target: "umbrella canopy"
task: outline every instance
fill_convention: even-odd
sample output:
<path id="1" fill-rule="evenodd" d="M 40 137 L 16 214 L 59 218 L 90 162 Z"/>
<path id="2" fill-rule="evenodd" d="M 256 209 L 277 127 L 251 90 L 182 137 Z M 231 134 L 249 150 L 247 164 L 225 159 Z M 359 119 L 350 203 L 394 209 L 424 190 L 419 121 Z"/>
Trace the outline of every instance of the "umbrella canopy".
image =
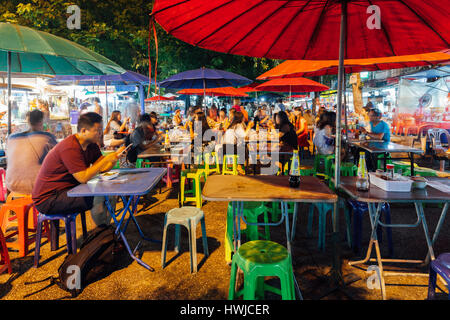
<path id="1" fill-rule="evenodd" d="M 145 99 L 146 102 L 157 101 L 174 101 L 175 99 L 173 98 L 161 96 L 156 96 L 149 98 Z"/>
<path id="2" fill-rule="evenodd" d="M 219 88 L 210 88 L 205 90 L 201 89 L 184 89 L 177 92 L 178 94 L 191 95 L 203 95 L 205 92 L 205 95 L 212 96 L 225 96 L 244 97 L 248 97 L 248 94 L 241 90 L 241 88 L 227 87 L 221 87 Z"/>
<path id="3" fill-rule="evenodd" d="M 203 68 L 192 70 L 179 73 L 160 82 L 160 87 L 179 89 L 200 89 L 224 87 L 245 85 L 251 83 L 252 81 L 240 75 L 227 71 Z"/>
<path id="4" fill-rule="evenodd" d="M 144 85 L 149 83 L 149 79 L 147 76 L 131 71 L 127 71 L 121 74 L 99 75 L 57 75 L 52 78 L 47 80 L 47 83 L 51 85 L 69 85 L 73 84 L 81 86 L 104 85 L 106 81 L 108 85 L 135 85 L 140 84 Z M 155 83 L 152 78 L 152 83 Z"/>
<path id="5" fill-rule="evenodd" d="M 324 91 L 329 89 L 329 87 L 312 80 L 305 78 L 283 78 L 277 79 L 270 80 L 264 83 L 257 86 L 256 89 L 260 91 L 287 92 L 307 92 Z"/>
<path id="6" fill-rule="evenodd" d="M 233 54 L 282 59 L 321 60 L 332 60 L 338 58 L 340 39 L 340 15 L 345 10 L 347 28 L 345 58 L 370 58 L 431 52 L 448 49 L 450 40 L 450 30 L 447 25 L 450 14 L 450 6 L 443 0 L 401 0 L 396 1 L 376 0 L 291 0 L 287 1 L 253 0 L 214 0 L 206 2 L 202 0 L 156 0 L 152 14 L 163 28 L 175 37 L 193 45 L 212 50 Z M 368 10 L 369 7 L 379 11 L 379 20 L 374 17 L 373 11 Z"/>
<path id="7" fill-rule="evenodd" d="M 404 76 L 404 78 L 411 79 L 430 78 L 443 77 L 450 76 L 450 66 L 441 66 L 443 67 L 434 68 L 427 70 L 422 71 L 408 75 Z"/>
<path id="8" fill-rule="evenodd" d="M 119 74 L 126 71 L 115 63 L 103 56 L 76 43 L 54 35 L 22 26 L 8 23 L 0 23 L 0 71 L 7 71 L 7 53 L 11 51 L 11 64 L 12 72 L 18 72 L 51 75 L 87 75 L 110 74 Z"/>
<path id="9" fill-rule="evenodd" d="M 450 61 L 450 54 L 439 52 L 432 53 L 378 58 L 364 59 L 344 59 L 345 73 L 350 73 L 366 71 L 374 71 L 423 66 L 430 66 Z M 263 80 L 290 77 L 316 76 L 338 74 L 339 60 L 288 60 L 259 76 L 257 80 Z"/>
<path id="10" fill-rule="evenodd" d="M 292 95 L 288 97 L 292 98 L 306 98 L 309 96 L 305 95 Z"/>

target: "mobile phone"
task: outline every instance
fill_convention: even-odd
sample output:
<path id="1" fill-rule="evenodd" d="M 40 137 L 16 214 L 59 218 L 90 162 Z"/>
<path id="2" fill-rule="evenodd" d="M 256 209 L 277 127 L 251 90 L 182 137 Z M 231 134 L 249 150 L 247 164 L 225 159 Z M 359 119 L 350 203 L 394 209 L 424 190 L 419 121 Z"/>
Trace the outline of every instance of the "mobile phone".
<path id="1" fill-rule="evenodd" d="M 133 144 L 130 144 L 118 155 L 121 156 L 131 149 L 132 145 Z"/>

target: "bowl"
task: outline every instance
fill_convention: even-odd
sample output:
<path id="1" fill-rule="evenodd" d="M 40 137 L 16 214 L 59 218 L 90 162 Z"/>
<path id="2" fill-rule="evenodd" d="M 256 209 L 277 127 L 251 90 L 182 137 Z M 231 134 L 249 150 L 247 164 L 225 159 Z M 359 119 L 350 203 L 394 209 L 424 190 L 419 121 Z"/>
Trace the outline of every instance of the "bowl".
<path id="1" fill-rule="evenodd" d="M 412 177 L 410 178 L 413 182 L 412 187 L 418 189 L 424 189 L 427 185 L 427 180 L 425 178 L 421 177 Z"/>

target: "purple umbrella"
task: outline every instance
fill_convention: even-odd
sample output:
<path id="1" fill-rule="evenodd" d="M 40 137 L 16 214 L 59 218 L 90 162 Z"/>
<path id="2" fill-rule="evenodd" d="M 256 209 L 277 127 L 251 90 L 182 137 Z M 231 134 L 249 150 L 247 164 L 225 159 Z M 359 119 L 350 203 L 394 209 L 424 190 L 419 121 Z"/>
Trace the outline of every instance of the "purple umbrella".
<path id="1" fill-rule="evenodd" d="M 249 79 L 234 73 L 221 70 L 203 68 L 192 70 L 179 73 L 166 79 L 159 84 L 162 88 L 179 89 L 202 89 L 224 87 L 232 86 L 233 87 L 249 84 L 253 82 Z"/>

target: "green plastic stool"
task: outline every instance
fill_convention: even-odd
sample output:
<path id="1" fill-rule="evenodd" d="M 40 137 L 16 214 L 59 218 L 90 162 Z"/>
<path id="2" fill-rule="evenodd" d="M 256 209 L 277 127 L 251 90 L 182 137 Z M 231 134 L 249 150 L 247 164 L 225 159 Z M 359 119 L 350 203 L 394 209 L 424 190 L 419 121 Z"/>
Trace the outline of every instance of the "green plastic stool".
<path id="1" fill-rule="evenodd" d="M 223 164 L 222 171 L 222 175 L 238 175 L 237 167 L 238 163 L 238 155 L 224 155 L 223 158 Z M 232 168 L 229 167 L 229 165 L 232 165 Z M 232 163 L 228 163 L 231 162 L 228 160 L 231 160 Z"/>
<path id="2" fill-rule="evenodd" d="M 313 220 L 314 208 L 317 208 L 318 212 L 319 223 L 318 228 L 319 233 L 318 240 L 318 248 L 323 251 L 325 250 L 326 222 L 326 217 L 327 213 L 332 213 L 334 204 L 330 203 L 311 203 L 309 210 L 308 217 L 307 234 L 310 238 L 312 234 L 312 226 Z M 351 232 L 351 222 L 349 210 L 344 200 L 340 199 L 338 203 L 338 209 L 344 208 L 345 217 L 346 223 L 347 243 L 350 248 L 352 247 Z"/>
<path id="3" fill-rule="evenodd" d="M 281 210 L 281 203 L 279 202 L 270 202 L 265 204 L 271 209 L 271 218 L 273 222 L 277 222 L 280 220 Z M 293 202 L 288 202 L 288 214 L 293 214 L 294 212 L 294 207 L 295 203 Z"/>
<path id="4" fill-rule="evenodd" d="M 136 168 L 143 168 L 143 165 L 144 159 L 137 159 L 136 162 Z"/>
<path id="5" fill-rule="evenodd" d="M 329 177 L 329 173 L 331 169 L 332 162 L 335 158 L 335 155 L 323 155 L 316 153 L 314 160 L 314 168 L 313 166 L 315 176 L 322 176 L 326 179 L 330 178 Z M 319 172 L 319 167 L 322 160 L 324 161 L 324 172 Z"/>
<path id="6" fill-rule="evenodd" d="M 424 177 L 436 177 L 438 176 L 435 170 L 427 168 L 419 167 L 415 167 L 414 170 L 414 174 L 417 175 Z M 408 169 L 406 170 L 405 170 L 403 175 L 407 176 L 411 176 L 411 171 L 412 170 Z"/>
<path id="7" fill-rule="evenodd" d="M 233 300 L 241 296 L 246 300 L 264 299 L 264 292 L 269 291 L 282 296 L 282 300 L 295 300 L 294 282 L 291 256 L 286 248 L 279 244 L 271 241 L 261 240 L 255 240 L 243 244 L 233 256 L 232 263 L 228 299 Z M 244 279 L 244 289 L 235 292 L 236 281 L 236 275 L 238 266 L 243 271 Z M 264 276 L 277 276 L 280 280 L 281 288 L 279 289 L 269 285 L 264 282 Z"/>
<path id="8" fill-rule="evenodd" d="M 350 162 L 342 162 L 341 165 L 340 170 L 341 176 L 356 176 L 357 174 L 358 167 L 352 163 Z M 333 163 L 331 167 L 330 173 L 329 178 L 330 176 L 329 183 L 329 188 L 333 191 L 335 191 L 335 187 L 333 182 L 331 178 L 334 178 L 335 174 L 335 164 Z"/>
<path id="9" fill-rule="evenodd" d="M 244 202 L 243 214 L 245 219 L 248 223 L 258 223 L 258 218 L 262 213 L 264 216 L 264 222 L 268 224 L 268 211 L 263 202 Z M 232 204 L 229 202 L 227 210 L 227 215 L 225 237 L 225 259 L 227 263 L 231 263 L 231 255 L 234 251 L 233 222 L 233 211 Z M 245 230 L 241 230 L 241 234 L 245 234 L 247 240 L 258 240 L 260 236 L 266 240 L 270 240 L 270 234 L 268 225 L 264 226 L 265 233 L 260 235 L 257 225 L 247 225 Z"/>
<path id="10" fill-rule="evenodd" d="M 203 169 L 185 169 L 187 170 L 182 170 L 180 176 L 181 176 L 180 183 L 180 200 L 182 206 L 186 202 L 192 201 L 196 203 L 197 208 L 202 208 L 201 186 L 201 182 L 200 180 L 202 176 L 206 179 L 205 173 Z M 187 179 L 193 179 L 193 188 L 189 190 L 185 190 L 185 184 Z M 191 196 L 187 198 L 186 194 L 190 194 Z"/>
<path id="11" fill-rule="evenodd" d="M 377 157 L 377 169 L 384 169 L 384 166 L 382 164 L 384 161 L 384 154 L 379 154 Z M 392 162 L 390 154 L 387 157 L 386 164 L 392 164 Z"/>

